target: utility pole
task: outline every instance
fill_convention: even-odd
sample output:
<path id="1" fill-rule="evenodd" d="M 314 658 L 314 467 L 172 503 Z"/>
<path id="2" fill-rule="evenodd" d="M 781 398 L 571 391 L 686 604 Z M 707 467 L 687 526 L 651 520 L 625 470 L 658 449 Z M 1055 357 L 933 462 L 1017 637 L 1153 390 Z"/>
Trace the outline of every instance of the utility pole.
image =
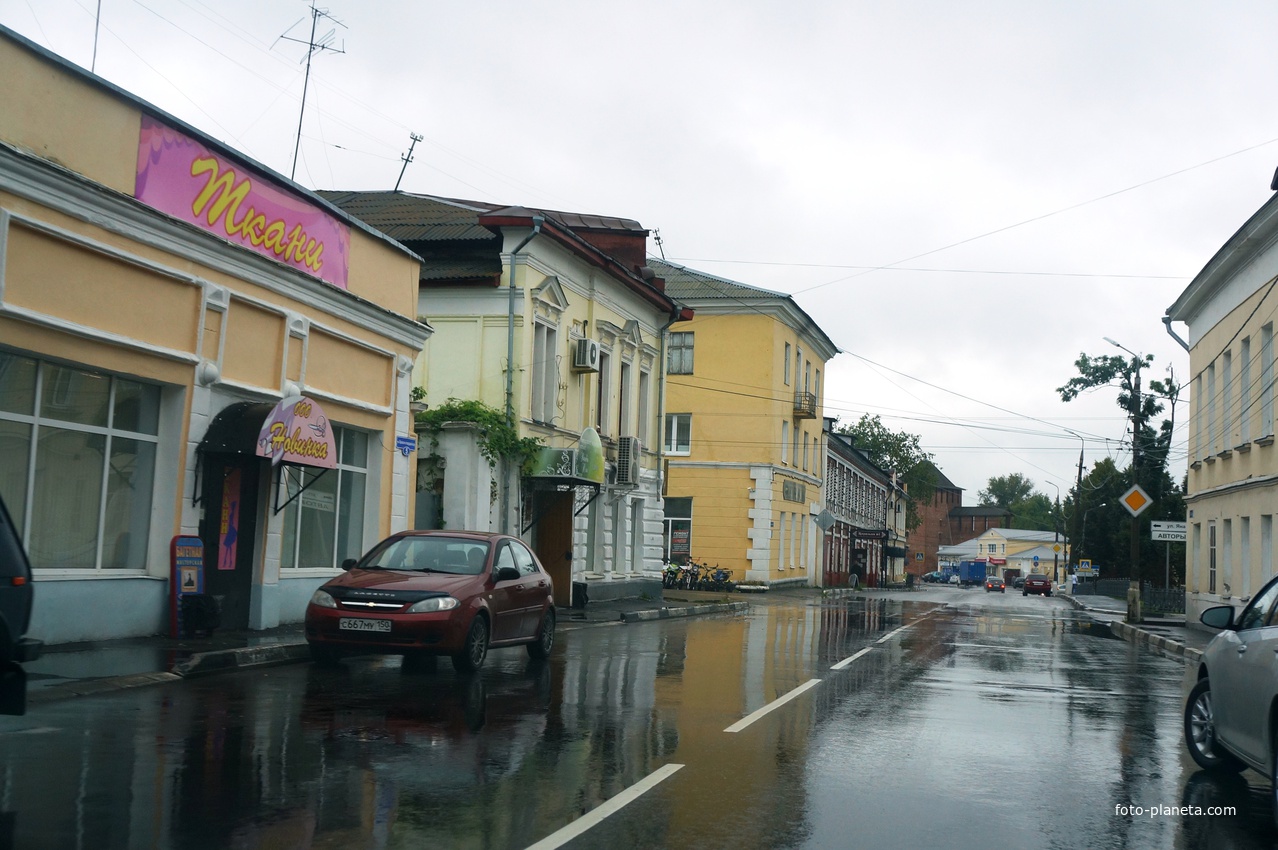
<path id="1" fill-rule="evenodd" d="M 402 157 L 403 163 L 399 177 L 393 190 L 397 192 L 408 163 L 413 162 L 413 151 L 417 142 L 423 140 L 424 136 L 410 132 L 410 137 L 411 141 L 408 153 Z"/>
<path id="2" fill-rule="evenodd" d="M 1132 427 L 1132 486 L 1140 486 L 1140 473 L 1142 414 L 1140 373 L 1143 358 L 1108 337 L 1103 337 L 1106 341 L 1132 355 L 1131 368 L 1131 381 L 1130 408 Z M 1130 560 L 1129 583 L 1127 598 L 1127 622 L 1135 624 L 1142 622 L 1141 605 L 1140 561 L 1140 526 L 1139 517 L 1132 515 L 1130 527 Z"/>
<path id="3" fill-rule="evenodd" d="M 304 60 L 306 67 L 297 134 L 290 179 L 295 179 L 297 159 L 300 146 L 300 141 L 312 56 L 317 52 L 328 50 L 339 53 L 344 53 L 344 47 L 339 49 L 330 46 L 336 31 L 331 30 L 316 41 L 316 29 L 318 20 L 322 17 L 328 18 L 338 25 L 345 27 L 341 22 L 329 15 L 327 9 L 318 9 L 312 0 L 310 12 L 312 21 L 310 37 L 305 41 L 285 35 L 278 36 L 277 40 L 286 40 L 304 44 L 309 48 Z"/>

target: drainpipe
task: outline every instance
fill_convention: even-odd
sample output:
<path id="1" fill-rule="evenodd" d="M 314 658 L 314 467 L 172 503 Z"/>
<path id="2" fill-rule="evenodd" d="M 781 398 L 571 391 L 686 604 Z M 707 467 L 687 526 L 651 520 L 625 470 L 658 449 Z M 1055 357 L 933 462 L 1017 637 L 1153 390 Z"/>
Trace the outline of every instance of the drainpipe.
<path id="1" fill-rule="evenodd" d="M 516 285 L 515 280 L 517 254 L 540 232 L 544 217 L 535 214 L 532 218 L 533 226 L 531 233 L 520 242 L 511 253 L 508 292 L 508 352 L 505 388 L 505 414 L 507 425 L 514 430 L 515 426 L 513 391 Z M 501 531 L 509 534 L 510 493 L 509 478 L 508 461 L 503 460 L 501 508 Z"/>
<path id="2" fill-rule="evenodd" d="M 1172 317 L 1165 315 L 1161 318 L 1168 333 L 1187 353 L 1190 349 L 1188 343 L 1179 336 L 1171 327 Z M 1278 180 L 1278 176 L 1274 179 Z"/>

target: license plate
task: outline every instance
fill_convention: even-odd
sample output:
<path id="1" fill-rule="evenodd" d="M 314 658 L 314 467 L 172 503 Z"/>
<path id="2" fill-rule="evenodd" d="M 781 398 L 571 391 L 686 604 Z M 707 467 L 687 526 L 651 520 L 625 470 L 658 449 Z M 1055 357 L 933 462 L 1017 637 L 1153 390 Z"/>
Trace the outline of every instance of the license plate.
<path id="1" fill-rule="evenodd" d="M 360 618 L 341 618 L 339 621 L 339 629 L 344 630 L 374 632 L 390 632 L 393 623 L 389 620 Z"/>

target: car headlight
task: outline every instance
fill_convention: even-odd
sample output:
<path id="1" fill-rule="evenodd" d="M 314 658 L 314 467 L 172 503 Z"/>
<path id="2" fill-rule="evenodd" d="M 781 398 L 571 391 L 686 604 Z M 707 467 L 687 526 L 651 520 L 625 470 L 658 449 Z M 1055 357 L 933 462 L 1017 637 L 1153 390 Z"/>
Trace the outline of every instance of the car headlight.
<path id="1" fill-rule="evenodd" d="M 331 608 L 337 608 L 337 604 L 332 595 L 321 589 L 315 591 L 310 600 L 310 604 L 320 607 Z"/>
<path id="2" fill-rule="evenodd" d="M 459 606 L 459 602 L 456 598 L 449 596 L 442 597 L 434 597 L 422 600 L 414 604 L 407 609 L 407 613 L 423 613 L 443 611 L 455 609 Z"/>

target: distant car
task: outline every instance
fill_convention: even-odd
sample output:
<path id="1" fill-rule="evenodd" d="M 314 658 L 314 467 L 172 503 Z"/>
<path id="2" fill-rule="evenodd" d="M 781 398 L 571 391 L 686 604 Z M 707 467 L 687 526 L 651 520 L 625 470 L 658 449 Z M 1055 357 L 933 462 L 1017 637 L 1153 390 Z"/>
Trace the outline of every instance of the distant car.
<path id="1" fill-rule="evenodd" d="M 26 635 L 32 614 L 33 590 L 31 569 L 17 529 L 0 498 L 0 714 L 20 715 L 25 713 L 26 701 L 26 675 L 20 663 L 36 660 L 42 654 L 43 642 Z"/>
<path id="2" fill-rule="evenodd" d="M 1024 587 L 1025 581 L 1025 576 L 1017 576 L 1013 581 L 1013 585 L 1014 589 L 1020 589 Z"/>
<path id="3" fill-rule="evenodd" d="M 484 532 L 448 531 L 404 531 L 386 538 L 358 561 L 349 558 L 343 565 L 346 574 L 332 579 L 316 590 L 305 611 L 305 633 L 314 662 L 328 665 L 347 655 L 398 654 L 410 659 L 448 655 L 458 672 L 472 672 L 482 666 L 490 647 L 525 645 L 530 657 L 547 658 L 553 645 L 555 624 L 552 581 L 531 551 L 518 537 Z"/>
<path id="4" fill-rule="evenodd" d="M 1031 574 L 1026 577 L 1022 586 L 1023 595 L 1027 595 L 1031 593 L 1040 594 L 1047 596 L 1052 596 L 1052 582 L 1046 575 Z"/>
<path id="5" fill-rule="evenodd" d="M 961 580 L 957 574 L 953 574 L 948 578 L 948 583 L 952 585 L 961 585 Z"/>
<path id="6" fill-rule="evenodd" d="M 1275 616 L 1278 611 L 1278 578 L 1272 580 L 1238 613 L 1229 605 L 1207 608 L 1199 618 L 1206 626 L 1221 630 L 1203 650 L 1195 684 L 1186 701 L 1183 722 L 1185 743 L 1194 761 L 1204 769 L 1219 774 L 1236 773 L 1248 766 L 1271 780 L 1270 800 L 1278 789 L 1278 729 L 1275 725 L 1273 708 L 1278 702 L 1278 679 L 1272 673 L 1278 645 L 1278 630 Z"/>
<path id="7" fill-rule="evenodd" d="M 987 577 L 984 585 L 987 592 L 995 591 L 1004 592 L 1006 587 L 1004 580 L 1001 577 L 992 575 Z"/>

